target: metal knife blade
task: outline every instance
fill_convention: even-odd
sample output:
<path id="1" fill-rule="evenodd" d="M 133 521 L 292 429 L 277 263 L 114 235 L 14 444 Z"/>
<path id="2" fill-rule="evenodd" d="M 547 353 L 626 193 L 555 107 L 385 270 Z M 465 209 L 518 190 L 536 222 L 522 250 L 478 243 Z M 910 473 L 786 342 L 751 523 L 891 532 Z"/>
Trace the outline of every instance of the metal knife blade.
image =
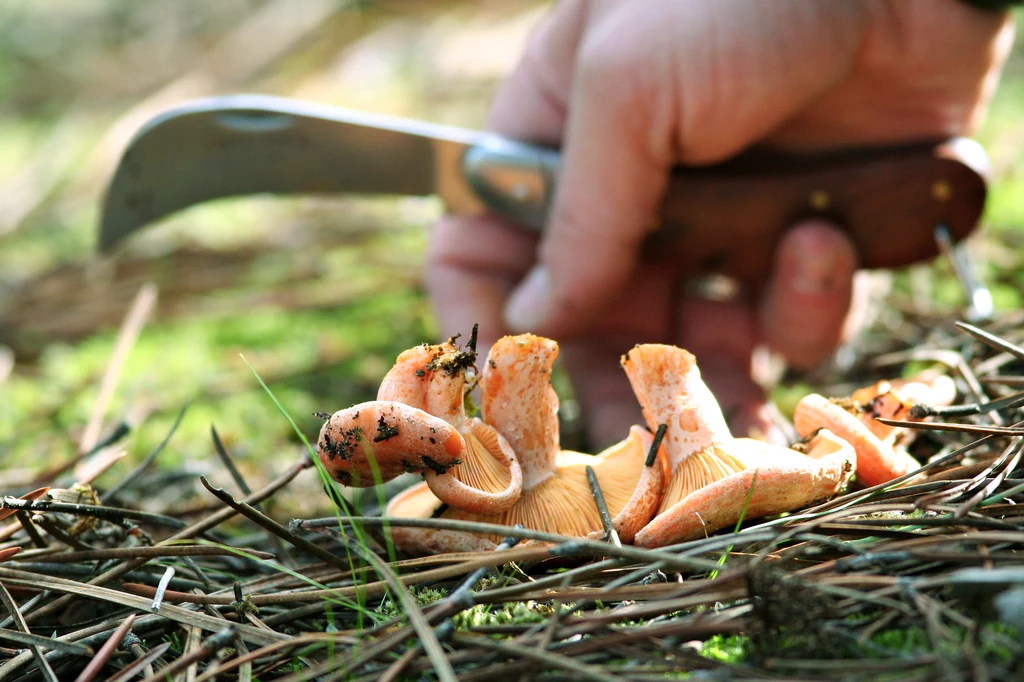
<path id="1" fill-rule="evenodd" d="M 100 249 L 106 250 L 131 233 L 180 209 L 219 198 L 260 193 L 334 193 L 416 195 L 441 194 L 449 209 L 460 213 L 480 213 L 488 209 L 459 168 L 469 149 L 490 149 L 492 154 L 521 155 L 527 146 L 483 133 L 429 123 L 370 114 L 279 97 L 246 94 L 213 97 L 188 102 L 153 117 L 135 135 L 122 156 L 105 196 L 100 229 Z M 526 156 L 552 157 L 547 162 L 558 163 L 555 152 L 541 150 Z M 545 201 L 545 197 L 522 197 L 525 206 Z M 539 204 L 532 221 L 538 225 L 544 206 Z"/>
<path id="2" fill-rule="evenodd" d="M 193 101 L 160 114 L 143 126 L 130 142 L 109 185 L 102 212 L 99 248 L 107 250 L 131 233 L 178 210 L 213 199 L 259 193 L 335 193 L 417 195 L 439 194 L 451 212 L 467 215 L 493 211 L 535 232 L 542 230 L 557 180 L 559 152 L 484 133 L 263 95 L 228 95 Z M 866 268 L 895 266 L 936 255 L 933 227 L 944 223 L 955 241 L 973 230 L 984 204 L 986 163 L 983 150 L 971 140 L 960 139 L 854 150 L 808 156 L 754 153 L 714 166 L 675 170 L 662 209 L 661 229 L 651 238 L 652 251 L 694 271 L 712 271 L 755 280 L 769 272 L 774 243 L 794 219 L 822 215 L 847 229 Z"/>

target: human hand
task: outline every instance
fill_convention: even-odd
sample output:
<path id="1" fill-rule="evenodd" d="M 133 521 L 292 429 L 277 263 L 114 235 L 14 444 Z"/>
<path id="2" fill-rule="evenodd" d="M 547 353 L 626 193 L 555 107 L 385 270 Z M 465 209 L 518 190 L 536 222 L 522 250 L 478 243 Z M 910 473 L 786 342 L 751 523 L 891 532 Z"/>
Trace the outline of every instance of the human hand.
<path id="1" fill-rule="evenodd" d="M 686 348 L 699 357 L 703 373 L 735 426 L 767 429 L 762 392 L 750 377 L 750 357 L 756 345 L 766 344 L 796 366 L 810 366 L 826 358 L 849 331 L 845 323 L 851 303 L 857 258 L 848 240 L 834 227 L 818 221 L 794 226 L 778 244 L 773 275 L 763 286 L 728 302 L 688 296 L 686 282 L 692 274 L 666 263 L 640 262 L 640 244 L 651 229 L 672 166 L 715 163 L 757 144 L 796 152 L 944 137 L 967 132 L 983 113 L 1012 39 L 1012 25 L 1005 15 L 983 12 L 955 0 L 852 0 L 813 4 L 794 0 L 633 0 L 563 0 L 534 34 L 520 64 L 496 95 L 489 126 L 505 136 L 562 147 L 562 168 L 549 226 L 541 241 L 494 218 L 444 219 L 433 234 L 426 279 L 444 332 L 464 331 L 479 321 L 482 347 L 506 332 L 534 332 L 559 339 L 596 446 L 620 439 L 640 416 L 617 357 L 638 342 L 669 342 Z"/>

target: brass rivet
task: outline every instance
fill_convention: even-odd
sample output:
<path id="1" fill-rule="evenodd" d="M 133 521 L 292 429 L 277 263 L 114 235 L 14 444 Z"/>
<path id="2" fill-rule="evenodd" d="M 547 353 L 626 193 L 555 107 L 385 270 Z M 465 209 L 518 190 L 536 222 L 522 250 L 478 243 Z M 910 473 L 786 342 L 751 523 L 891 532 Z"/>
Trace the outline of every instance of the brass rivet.
<path id="1" fill-rule="evenodd" d="M 828 193 L 823 190 L 816 190 L 811 192 L 809 199 L 809 204 L 814 210 L 821 211 L 827 210 L 831 203 L 831 199 Z"/>
<path id="2" fill-rule="evenodd" d="M 951 199 L 953 191 L 950 183 L 944 180 L 940 180 L 933 183 L 931 187 L 931 192 L 932 196 L 936 201 L 945 202 Z"/>

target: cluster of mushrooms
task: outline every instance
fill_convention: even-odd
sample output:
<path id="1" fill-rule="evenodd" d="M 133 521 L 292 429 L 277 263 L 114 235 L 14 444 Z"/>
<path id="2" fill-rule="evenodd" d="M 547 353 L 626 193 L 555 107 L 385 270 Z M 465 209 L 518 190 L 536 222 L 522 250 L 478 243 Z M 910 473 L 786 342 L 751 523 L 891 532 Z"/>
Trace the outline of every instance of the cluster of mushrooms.
<path id="1" fill-rule="evenodd" d="M 905 448 L 906 430 L 885 426 L 874 417 L 908 418 L 913 403 L 947 404 L 956 398 L 952 380 L 941 376 L 900 386 L 882 382 L 839 402 L 810 394 L 797 406 L 793 421 L 802 440 L 794 449 L 732 435 L 714 396 L 703 382 L 694 357 L 684 349 L 658 344 L 636 345 L 621 361 L 643 411 L 647 427 L 633 426 L 625 439 L 594 456 L 560 449 L 557 397 L 549 378 L 559 347 L 550 339 L 526 334 L 501 338 L 493 347 L 478 373 L 474 342 L 460 348 L 454 339 L 439 345 L 423 345 L 403 352 L 381 383 L 377 399 L 336 412 L 322 425 L 317 454 L 329 473 L 346 486 L 371 486 L 410 471 L 425 479 L 390 500 L 384 515 L 394 518 L 445 518 L 515 525 L 565 536 L 599 538 L 605 531 L 585 470 L 592 466 L 619 540 L 645 547 L 659 547 L 700 537 L 731 526 L 739 520 L 787 512 L 838 493 L 856 471 L 859 483 L 870 486 L 892 480 L 919 467 Z M 394 543 L 408 553 L 423 554 L 493 549 L 501 540 L 497 537 L 452 530 L 392 527 Z M 467 414 L 468 395 L 479 384 L 479 416 Z"/>

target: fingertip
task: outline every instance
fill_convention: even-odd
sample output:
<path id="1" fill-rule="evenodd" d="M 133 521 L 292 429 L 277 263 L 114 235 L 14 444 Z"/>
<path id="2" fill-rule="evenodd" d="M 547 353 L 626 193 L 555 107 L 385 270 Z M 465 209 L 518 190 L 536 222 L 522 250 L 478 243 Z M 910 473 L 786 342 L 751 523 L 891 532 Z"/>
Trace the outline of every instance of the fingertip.
<path id="1" fill-rule="evenodd" d="M 839 228 L 827 222 L 815 220 L 802 222 L 794 226 L 785 234 L 780 242 L 776 257 L 776 264 L 781 292 L 830 298 L 847 288 L 856 268 L 857 256 L 852 242 Z"/>
<path id="2" fill-rule="evenodd" d="M 814 366 L 828 357 L 843 340 L 844 322 L 850 309 L 857 255 L 852 242 L 840 229 L 827 222 L 815 220 L 800 223 L 792 227 L 782 238 L 776 252 L 774 272 L 760 310 L 762 334 L 766 343 L 795 367 L 806 368 Z"/>

